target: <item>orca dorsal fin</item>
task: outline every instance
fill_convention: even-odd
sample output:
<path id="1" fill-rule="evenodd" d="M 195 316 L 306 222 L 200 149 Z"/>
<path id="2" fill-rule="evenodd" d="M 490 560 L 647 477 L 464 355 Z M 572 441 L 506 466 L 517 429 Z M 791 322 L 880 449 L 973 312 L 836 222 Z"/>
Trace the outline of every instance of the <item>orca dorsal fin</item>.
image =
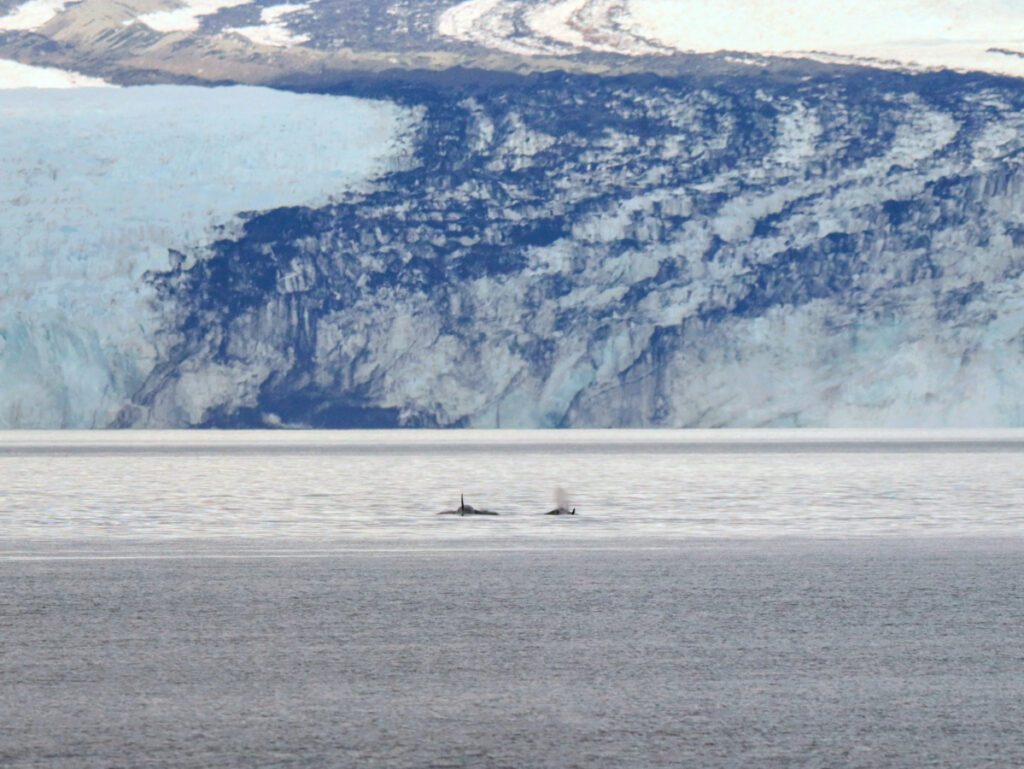
<path id="1" fill-rule="evenodd" d="M 571 512 L 570 514 L 573 515 L 577 514 L 576 513 L 576 508 L 574 507 Z"/>
<path id="2" fill-rule="evenodd" d="M 464 498 L 464 494 L 460 494 L 460 510 L 464 510 L 465 509 Z"/>

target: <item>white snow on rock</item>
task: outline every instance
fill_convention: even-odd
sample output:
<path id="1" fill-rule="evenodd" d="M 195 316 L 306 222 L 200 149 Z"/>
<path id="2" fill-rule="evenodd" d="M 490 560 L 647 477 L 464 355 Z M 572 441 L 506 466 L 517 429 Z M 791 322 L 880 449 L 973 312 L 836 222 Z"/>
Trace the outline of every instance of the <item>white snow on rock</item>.
<path id="1" fill-rule="evenodd" d="M 636 36 L 619 24 L 619 20 L 627 18 L 628 4 L 625 0 L 562 0 L 558 2 L 536 4 L 525 16 L 530 28 L 537 34 L 571 46 L 577 51 L 589 50 L 610 53 L 627 53 L 631 55 L 654 55 L 668 51 Z"/>
<path id="2" fill-rule="evenodd" d="M 517 34 L 516 25 L 517 15 L 523 11 L 523 3 L 512 0 L 468 0 L 447 10 L 439 17 L 438 32 L 444 36 L 519 55 L 567 55 L 573 53 L 573 49 L 548 42 L 535 36 L 524 36 Z"/>
<path id="3" fill-rule="evenodd" d="M 290 47 L 303 44 L 309 40 L 308 35 L 294 33 L 288 28 L 286 18 L 295 14 L 308 11 L 310 7 L 306 4 L 284 4 L 262 8 L 260 15 L 261 25 L 234 28 L 230 28 L 225 31 L 237 33 L 257 44 L 275 47 Z"/>
<path id="4" fill-rule="evenodd" d="M 638 34 L 677 50 L 699 52 L 731 51 L 790 56 L 808 55 L 829 60 L 867 63 L 881 66 L 921 68 L 943 67 L 1024 76 L 1024 5 L 1012 0 L 785 0 L 630 0 L 631 28 Z"/>
<path id="5" fill-rule="evenodd" d="M 56 89 L 83 87 L 110 87 L 110 84 L 103 80 L 60 69 L 34 66 L 7 60 L 0 60 L 0 90 L 30 88 Z"/>
<path id="6" fill-rule="evenodd" d="M 392 104 L 359 99 L 293 94 L 252 87 L 208 89 L 170 85 L 123 89 L 19 90 L 0 93 L 0 286 L 0 428 L 19 426 L 88 427 L 106 426 L 152 366 L 157 354 L 159 319 L 142 274 L 171 266 L 170 250 L 204 243 L 238 225 L 237 213 L 297 204 L 321 204 L 385 171 L 408 162 L 405 141 L 417 116 Z"/>
<path id="7" fill-rule="evenodd" d="M 76 0 L 29 0 L 5 15 L 0 16 L 0 31 L 29 31 L 37 29 L 65 10 L 68 5 Z"/>
<path id="8" fill-rule="evenodd" d="M 636 37 L 619 23 L 628 8 L 625 0 L 558 0 L 554 2 L 530 2 L 526 0 L 468 0 L 440 14 L 437 31 L 443 36 L 514 54 L 532 56 L 568 56 L 587 50 L 638 55 L 668 52 Z"/>
<path id="9" fill-rule="evenodd" d="M 586 50 L 637 56 L 682 52 L 703 53 L 725 52 L 791 57 L 892 68 L 977 70 L 1024 77 L 1024 6 L 1016 0 L 736 0 L 498 0 L 466 0 L 439 15 L 438 32 L 443 36 L 518 55 L 569 55 Z M 733 56 L 735 62 L 760 65 L 759 59 Z"/>
<path id="10" fill-rule="evenodd" d="M 199 27 L 201 17 L 211 15 L 222 9 L 249 4 L 250 0 L 184 0 L 184 4 L 180 7 L 172 9 L 157 11 L 139 16 L 137 20 L 156 31 L 165 33 L 184 32 L 195 32 Z"/>

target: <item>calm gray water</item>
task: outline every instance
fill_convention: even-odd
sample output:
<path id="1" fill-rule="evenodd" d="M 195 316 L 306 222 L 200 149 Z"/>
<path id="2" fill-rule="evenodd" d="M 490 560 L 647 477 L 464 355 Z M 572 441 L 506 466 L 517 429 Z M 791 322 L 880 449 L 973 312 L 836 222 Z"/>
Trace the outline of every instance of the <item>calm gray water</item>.
<path id="1" fill-rule="evenodd" d="M 0 767 L 204 767 L 559 768 L 570 767 L 1006 767 L 1024 764 L 1024 540 L 1021 536 L 1024 438 L 1020 433 L 780 433 L 166 434 L 15 434 L 0 440 Z M 438 518 L 463 489 L 470 501 L 505 513 L 486 520 Z M 544 518 L 557 486 L 564 487 L 580 510 L 576 519 Z"/>
<path id="2" fill-rule="evenodd" d="M 677 540 L 701 537 L 940 535 L 1014 535 L 1024 520 L 1024 431 L 963 433 L 817 431 L 569 432 L 163 433 L 0 433 L 0 547 L 35 542 L 136 540 L 143 541 L 242 539 L 281 544 L 303 541 L 362 547 L 390 541 L 421 544 L 471 540 L 487 546 L 499 539 L 522 545 L 553 540 L 570 545 L 639 537 Z M 504 513 L 496 520 L 437 518 L 436 511 L 457 506 L 462 491 L 468 503 Z M 581 513 L 573 521 L 537 516 L 553 507 L 556 488 L 563 488 Z"/>

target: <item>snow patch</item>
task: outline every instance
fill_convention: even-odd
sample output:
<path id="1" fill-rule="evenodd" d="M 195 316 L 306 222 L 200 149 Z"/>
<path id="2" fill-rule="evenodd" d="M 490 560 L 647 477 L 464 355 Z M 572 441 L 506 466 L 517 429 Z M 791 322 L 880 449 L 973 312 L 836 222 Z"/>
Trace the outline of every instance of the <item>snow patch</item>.
<path id="1" fill-rule="evenodd" d="M 48 22 L 77 0 L 29 0 L 5 15 L 0 17 L 0 31 L 28 31 L 37 29 Z"/>
<path id="2" fill-rule="evenodd" d="M 223 9 L 249 4 L 252 0 L 185 0 L 184 6 L 169 10 L 157 11 L 139 16 L 137 20 L 156 31 L 165 33 L 182 32 L 193 32 L 199 29 L 201 17 L 214 14 Z"/>
<path id="3" fill-rule="evenodd" d="M 260 15 L 261 25 L 225 29 L 226 32 L 233 32 L 245 37 L 254 43 L 274 47 L 289 47 L 302 44 L 309 41 L 309 36 L 304 34 L 296 34 L 288 29 L 286 17 L 302 12 L 308 11 L 310 7 L 306 4 L 282 4 L 261 9 Z"/>
<path id="4" fill-rule="evenodd" d="M 629 3 L 625 0 L 562 0 L 562 2 L 537 4 L 525 16 L 529 26 L 535 34 L 569 45 L 579 51 L 585 50 L 641 56 L 668 53 L 665 49 L 639 38 L 621 25 L 619 21 L 627 18 Z"/>
<path id="5" fill-rule="evenodd" d="M 565 56 L 590 51 L 636 56 L 688 53 L 728 53 L 730 62 L 758 66 L 763 62 L 750 56 L 780 56 L 885 68 L 978 70 L 1024 77 L 1024 43 L 1014 32 L 1024 26 L 1024 7 L 1016 0 L 720 0 L 558 0 L 465 0 L 440 14 L 437 30 L 443 36 L 512 54 Z"/>
<path id="6" fill-rule="evenodd" d="M 56 89 L 90 87 L 112 87 L 106 81 L 65 70 L 27 65 L 9 60 L 0 60 L 0 90 L 33 88 Z"/>
<path id="7" fill-rule="evenodd" d="M 1013 0 L 720 0 L 712 4 L 704 0 L 629 0 L 629 28 L 638 35 L 675 50 L 699 53 L 729 51 L 806 58 L 890 68 L 948 68 L 1024 76 L 1024 58 L 1000 51 L 1021 50 L 1020 37 L 1012 33 L 1024 25 L 1024 6 Z"/>
<path id="8" fill-rule="evenodd" d="M 519 18 L 531 6 L 517 0 L 468 0 L 444 12 L 438 20 L 438 33 L 444 36 L 513 54 L 526 56 L 547 55 L 569 55 L 575 51 L 571 48 L 551 43 L 540 38 L 518 32 Z"/>
<path id="9" fill-rule="evenodd" d="M 513 54 L 529 56 L 569 56 L 586 50 L 635 55 L 648 55 L 667 51 L 638 38 L 619 22 L 627 16 L 627 0 L 559 0 L 553 3 L 524 0 L 467 0 L 443 12 L 439 19 L 438 31 L 441 35 Z"/>

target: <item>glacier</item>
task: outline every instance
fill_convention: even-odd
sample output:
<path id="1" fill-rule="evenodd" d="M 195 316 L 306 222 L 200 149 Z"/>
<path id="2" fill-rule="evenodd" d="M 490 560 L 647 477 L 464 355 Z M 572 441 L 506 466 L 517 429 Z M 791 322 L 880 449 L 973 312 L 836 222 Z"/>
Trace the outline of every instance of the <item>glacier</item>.
<path id="1" fill-rule="evenodd" d="M 294 94 L 252 87 L 208 88 L 155 86 L 119 89 L 0 90 L 0 286 L 0 427 L 92 427 L 108 425 L 148 374 L 159 356 L 162 318 L 146 273 L 171 268 L 182 249 L 233 234 L 241 212 L 291 205 L 323 204 L 347 189 L 360 189 L 409 162 L 405 139 L 418 117 L 394 104 L 360 99 Z"/>
<path id="2" fill-rule="evenodd" d="M 1024 425 L 1024 199 L 1024 80 L 1024 50 L 1012 35 L 1022 11 L 1004 0 L 865 3 L 627 0 L 311 0 L 298 5 L 273 0 L 0 0 L 0 58 L 0 120 L 0 427 L 437 427 L 1014 426 Z M 12 86 L 103 85 L 120 88 L 36 91 Z"/>
<path id="3" fill-rule="evenodd" d="M 187 251 L 180 264 L 150 277 L 166 320 L 164 354 L 116 420 L 120 426 L 514 427 L 923 426 L 1018 426 L 1024 423 L 1024 174 L 1024 87 L 985 75 L 877 73 L 869 77 L 706 79 L 550 74 L 482 82 L 354 81 L 336 92 L 385 96 L 423 114 L 413 151 L 419 163 L 384 176 L 370 192 L 351 192 L 330 205 L 257 212 L 228 238 Z"/>

